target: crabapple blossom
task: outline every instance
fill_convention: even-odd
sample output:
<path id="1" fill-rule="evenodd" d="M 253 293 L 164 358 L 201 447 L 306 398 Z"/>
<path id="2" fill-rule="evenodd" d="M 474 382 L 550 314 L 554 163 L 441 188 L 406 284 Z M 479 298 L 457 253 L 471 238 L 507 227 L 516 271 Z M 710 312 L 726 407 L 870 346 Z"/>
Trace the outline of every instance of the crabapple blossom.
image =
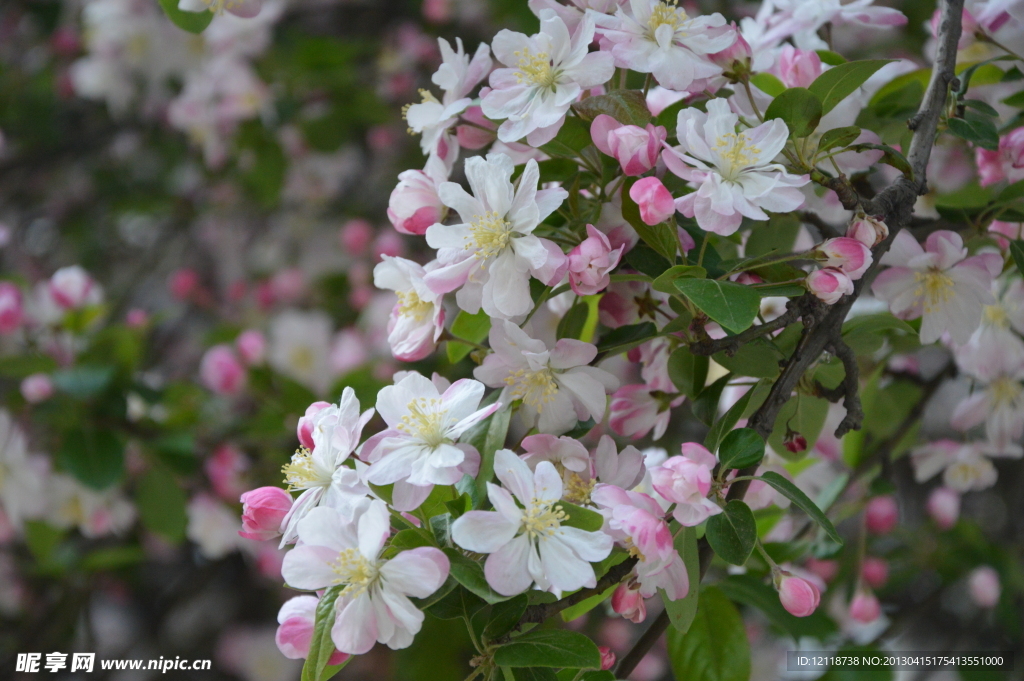
<path id="1" fill-rule="evenodd" d="M 831 305 L 836 303 L 845 295 L 853 293 L 854 289 L 853 283 L 848 275 L 840 270 L 833 268 L 825 268 L 811 271 L 805 279 L 805 284 L 809 291 L 825 303 Z"/>
<path id="2" fill-rule="evenodd" d="M 887 225 L 877 216 L 858 215 L 850 223 L 847 230 L 846 236 L 858 240 L 870 249 L 880 243 L 888 236 L 889 232 Z"/>
<path id="3" fill-rule="evenodd" d="M 863 559 L 861 566 L 861 577 L 871 588 L 876 589 L 881 588 L 888 580 L 889 571 L 888 564 L 884 559 L 872 556 L 868 556 Z"/>
<path id="4" fill-rule="evenodd" d="M 936 487 L 927 499 L 926 508 L 928 514 L 940 529 L 946 530 L 954 526 L 959 519 L 961 504 L 960 494 L 953 490 L 945 487 Z"/>
<path id="5" fill-rule="evenodd" d="M 712 469 L 716 463 L 715 456 L 702 446 L 696 443 L 683 443 L 682 448 L 682 456 L 672 456 L 660 465 L 650 469 L 653 488 L 665 499 L 676 504 L 673 515 L 680 524 L 686 526 L 697 526 L 710 516 L 721 513 L 722 509 L 713 501 L 707 498 L 712 482 Z"/>
<path id="6" fill-rule="evenodd" d="M 335 605 L 336 618 L 331 629 L 331 637 L 338 651 L 354 655 L 367 653 L 377 641 L 395 649 L 407 648 L 421 628 L 424 617 L 408 597 L 424 598 L 438 589 L 448 576 L 449 560 L 438 548 L 422 547 L 402 551 L 389 560 L 381 558 L 381 552 L 390 533 L 389 515 L 386 503 L 375 499 L 350 522 L 335 509 L 326 506 L 314 509 L 299 523 L 298 534 L 301 543 L 285 556 L 281 572 L 286 582 L 295 589 L 316 590 L 337 586 L 342 587 Z"/>
<path id="7" fill-rule="evenodd" d="M 656 164 L 667 135 L 666 129 L 662 126 L 647 125 L 646 129 L 635 125 L 623 125 L 610 115 L 600 114 L 593 119 L 590 130 L 592 140 L 599 151 L 618 160 L 626 176 L 639 176 L 652 169 Z"/>
<path id="8" fill-rule="evenodd" d="M 811 615 L 818 607 L 820 600 L 820 594 L 816 586 L 809 581 L 792 575 L 788 573 L 783 573 L 777 585 L 780 601 L 784 608 L 791 614 L 797 617 L 805 617 Z"/>
<path id="9" fill-rule="evenodd" d="M 449 130 L 456 122 L 459 115 L 473 102 L 467 95 L 491 72 L 492 62 L 487 44 L 480 44 L 472 57 L 465 53 L 461 39 L 456 38 L 456 50 L 443 38 L 437 38 L 442 58 L 442 64 L 432 76 L 432 82 L 444 91 L 440 102 L 428 90 L 420 90 L 423 102 L 410 105 L 403 111 L 411 131 L 422 134 L 421 147 L 424 154 L 449 160 L 459 149 L 450 137 Z"/>
<path id="10" fill-rule="evenodd" d="M 617 66 L 644 73 L 651 73 L 661 86 L 678 91 L 689 91 L 694 84 L 722 73 L 722 68 L 707 58 L 711 54 L 721 52 L 733 44 L 737 35 L 726 24 L 724 17 L 717 13 L 707 16 L 690 17 L 683 8 L 661 0 L 630 0 L 618 8 L 614 16 L 594 14 L 601 36 L 609 45 Z"/>
<path id="11" fill-rule="evenodd" d="M 538 190 L 539 170 L 536 161 L 528 161 L 516 187 L 512 185 L 513 162 L 506 154 L 491 154 L 487 158 L 473 157 L 466 161 L 465 170 L 473 195 L 468 194 L 459 184 L 448 182 L 441 185 L 439 194 L 444 203 L 457 211 L 464 223 L 448 226 L 437 223 L 426 230 L 427 243 L 438 250 L 439 266 L 425 276 L 426 284 L 439 295 L 460 288 L 456 300 L 463 310 L 474 314 L 482 307 L 487 314 L 498 319 L 506 319 L 526 314 L 532 305 L 529 289 L 530 273 L 549 284 L 560 279 L 564 272 L 565 256 L 557 246 L 532 234 L 537 225 L 555 210 L 568 195 L 562 188 Z"/>
<path id="12" fill-rule="evenodd" d="M 601 670 L 610 670 L 615 666 L 616 660 L 616 655 L 608 646 L 597 646 L 601 656 Z"/>
<path id="13" fill-rule="evenodd" d="M 625 437 L 644 437 L 653 429 L 652 439 L 659 440 L 667 429 L 671 415 L 671 407 L 679 406 L 686 399 L 682 396 L 672 399 L 666 404 L 666 400 L 657 395 L 645 384 L 634 384 L 620 387 L 612 396 L 609 408 L 609 425 L 614 432 Z"/>
<path id="14" fill-rule="evenodd" d="M 238 353 L 247 365 L 252 366 L 262 364 L 265 359 L 266 353 L 266 339 L 262 332 L 254 329 L 249 329 L 242 332 L 236 339 L 235 343 Z"/>
<path id="15" fill-rule="evenodd" d="M 314 418 L 320 411 L 332 405 L 324 401 L 317 401 L 307 407 L 303 416 L 299 418 L 297 426 L 297 436 L 300 446 L 312 450 L 315 445 L 313 439 L 313 430 Z"/>
<path id="16" fill-rule="evenodd" d="M 317 411 L 312 417 L 311 432 L 314 448 L 300 447 L 282 469 L 289 491 L 301 492 L 282 523 L 282 534 L 281 547 L 296 540 L 298 524 L 311 510 L 326 500 L 330 501 L 341 493 L 334 483 L 341 481 L 339 477 L 352 469 L 343 468 L 344 463 L 359 444 L 362 430 L 375 412 L 372 408 L 360 413 L 358 400 L 353 389 L 346 386 L 337 405 L 332 404 Z"/>
<path id="17" fill-rule="evenodd" d="M 648 225 L 656 225 L 670 218 L 676 211 L 676 203 L 669 192 L 657 177 L 647 177 L 639 180 L 630 187 L 629 196 L 638 205 L 642 221 Z"/>
<path id="18" fill-rule="evenodd" d="M 393 506 L 400 511 L 412 511 L 423 502 L 435 485 L 453 485 L 466 474 L 475 477 L 479 467 L 479 454 L 471 445 L 456 442 L 465 431 L 500 409 L 500 402 L 478 409 L 484 390 L 483 384 L 470 379 L 460 379 L 442 392 L 430 380 L 415 372 L 410 372 L 393 385 L 384 388 L 378 393 L 376 409 L 389 428 L 371 437 L 363 447 L 361 458 L 370 464 L 365 479 L 376 485 L 395 484 Z"/>
<path id="19" fill-rule="evenodd" d="M 179 10 L 190 12 L 211 12 L 215 14 L 220 14 L 227 12 L 241 18 L 251 18 L 259 15 L 262 5 L 262 0 L 179 0 L 177 6 Z"/>
<path id="20" fill-rule="evenodd" d="M 292 496 L 279 487 L 268 486 L 251 490 L 241 495 L 240 501 L 243 505 L 242 520 L 242 529 L 238 533 L 242 537 L 259 541 L 264 541 L 275 538 L 281 535 L 282 522 L 292 506 Z"/>
<path id="21" fill-rule="evenodd" d="M 943 484 L 955 492 L 962 493 L 986 489 L 995 484 L 998 475 L 995 468 L 976 443 L 960 443 L 950 440 L 938 440 L 918 447 L 911 451 L 911 460 L 915 473 L 915 480 L 919 483 L 924 482 L 941 473 L 943 474 Z"/>
<path id="22" fill-rule="evenodd" d="M 878 274 L 871 287 L 875 295 L 889 303 L 891 312 L 900 319 L 922 318 L 920 341 L 925 344 L 932 343 L 947 331 L 954 343 L 965 344 L 981 322 L 984 306 L 995 302 L 991 292 L 992 280 L 1002 269 L 1002 257 L 996 253 L 983 253 L 969 257 L 959 234 L 941 229 L 929 234 L 923 247 L 909 232 L 902 231 L 896 235 L 889 250 L 880 260 L 881 264 L 891 266 Z"/>
<path id="23" fill-rule="evenodd" d="M 539 432 L 557 435 L 572 429 L 577 421 L 592 418 L 597 422 L 603 420 L 606 404 L 606 395 L 618 389 L 618 380 L 605 370 L 590 366 L 597 353 L 596 346 L 578 340 L 565 338 L 558 340 L 550 350 L 543 341 L 532 338 L 515 324 L 506 321 L 491 327 L 489 339 L 492 352 L 474 372 L 476 378 L 491 387 L 503 387 L 501 400 L 506 403 L 522 400 L 520 415 L 527 427 L 536 426 Z"/>
<path id="24" fill-rule="evenodd" d="M 537 147 L 551 140 L 562 126 L 566 112 L 583 91 L 602 84 L 610 79 L 614 71 L 613 56 L 605 52 L 589 52 L 588 48 L 594 37 L 594 18 L 588 12 L 571 35 L 564 21 L 552 10 L 543 8 L 540 12 L 540 33 L 530 36 L 504 29 L 496 34 L 492 42 L 493 55 L 507 68 L 496 69 L 490 76 L 491 90 L 483 97 L 481 105 L 484 115 L 493 120 L 505 120 L 498 129 L 498 140 L 507 143 L 516 142 L 525 136 L 531 146 Z"/>
<path id="25" fill-rule="evenodd" d="M 1005 180 L 1011 183 L 1024 179 L 1024 127 L 1020 127 L 1000 137 L 998 149 L 994 151 L 976 147 L 975 156 L 981 186 L 988 186 Z"/>
<path id="26" fill-rule="evenodd" d="M 618 585 L 610 600 L 612 610 L 626 619 L 634 623 L 643 622 L 646 618 L 646 610 L 645 599 L 639 592 L 638 585 L 624 582 Z"/>
<path id="27" fill-rule="evenodd" d="M 968 590 L 972 601 L 981 608 L 992 608 L 999 604 L 1002 589 L 998 572 L 990 566 L 984 565 L 971 571 L 968 577 Z"/>
<path id="28" fill-rule="evenodd" d="M 200 367 L 200 376 L 205 386 L 212 391 L 218 394 L 227 396 L 236 394 L 244 387 L 246 380 L 246 372 L 232 348 L 224 343 L 212 347 L 204 354 Z"/>
<path id="29" fill-rule="evenodd" d="M 495 474 L 504 486 L 487 483 L 488 497 L 496 511 L 468 511 L 452 524 L 452 540 L 464 549 L 478 553 L 489 554 L 484 565 L 484 573 L 489 585 L 499 593 L 510 596 L 526 591 L 531 585 L 560 597 L 561 592 L 596 586 L 596 577 L 591 563 L 607 558 L 612 548 L 613 538 L 602 532 L 590 532 L 564 524 L 570 518 L 558 503 L 562 496 L 562 479 L 550 461 L 540 461 L 534 471 L 510 450 L 502 449 L 495 453 Z"/>
<path id="30" fill-rule="evenodd" d="M 21 326 L 23 315 L 22 295 L 20 289 L 12 283 L 0 280 L 0 334 L 10 334 Z"/>
<path id="31" fill-rule="evenodd" d="M 861 590 L 854 596 L 849 605 L 849 616 L 854 620 L 861 623 L 868 623 L 873 622 L 881 616 L 881 607 L 877 598 L 874 593 L 868 590 Z"/>
<path id="32" fill-rule="evenodd" d="M 316 596 L 305 595 L 291 598 L 282 605 L 277 616 L 278 626 L 275 637 L 275 641 L 280 652 L 289 659 L 305 659 L 308 655 L 315 628 L 315 616 L 319 600 Z M 348 659 L 350 655 L 334 650 L 328 661 L 327 665 L 338 665 Z"/>
<path id="33" fill-rule="evenodd" d="M 1014 343 L 1008 346 L 989 342 L 990 357 L 968 362 L 981 387 L 958 404 L 950 417 L 950 425 L 959 430 L 966 431 L 984 422 L 989 449 L 993 455 L 1004 454 L 1019 457 L 1024 451 L 1018 443 L 1024 432 L 1024 363 L 1024 358 L 1017 337 L 1007 333 L 1004 338 Z"/>
<path id="34" fill-rule="evenodd" d="M 798 87 L 807 88 L 822 72 L 822 63 L 820 57 L 814 50 L 804 50 L 785 44 L 780 49 L 773 72 L 787 88 Z"/>
<path id="35" fill-rule="evenodd" d="M 890 495 L 881 495 L 870 498 L 865 508 L 865 520 L 868 531 L 877 535 L 883 535 L 888 533 L 897 525 L 899 518 L 899 511 L 897 503 L 894 497 Z"/>
<path id="36" fill-rule="evenodd" d="M 79 308 L 87 304 L 97 302 L 98 291 L 95 283 L 86 271 L 79 266 L 75 265 L 58 269 L 52 276 L 49 283 L 49 291 L 52 298 L 60 307 L 66 310 Z"/>
<path id="37" fill-rule="evenodd" d="M 34 404 L 41 402 L 49 398 L 54 393 L 54 385 L 49 375 L 42 373 L 36 373 L 30 375 L 23 379 L 20 385 L 20 392 L 27 402 Z"/>
<path id="38" fill-rule="evenodd" d="M 397 231 L 404 234 L 423 235 L 431 225 L 441 222 L 445 219 L 448 210 L 438 195 L 438 189 L 443 183 L 448 181 L 449 169 L 439 157 L 430 155 L 423 170 L 410 169 L 398 174 L 399 183 L 391 193 L 387 213 L 389 219 Z"/>
<path id="39" fill-rule="evenodd" d="M 588 238 L 584 240 L 568 254 L 568 273 L 570 286 L 575 293 L 581 296 L 598 294 L 610 284 L 610 273 L 619 263 L 624 246 L 613 249 L 607 236 L 592 225 L 587 225 Z"/>
<path id="40" fill-rule="evenodd" d="M 789 173 L 779 164 L 773 162 L 785 145 L 790 133 L 782 119 L 773 119 L 753 128 L 737 132 L 738 116 L 731 111 L 727 102 L 721 99 L 714 99 L 707 103 L 707 114 L 691 107 L 681 110 L 678 115 L 677 132 L 679 147 L 667 147 L 662 157 L 669 170 L 696 187 L 696 191 L 675 200 L 676 209 L 688 217 L 696 217 L 698 225 L 704 230 L 727 236 L 733 234 L 739 227 L 744 216 L 756 220 L 768 220 L 765 210 L 776 212 L 791 212 L 804 204 L 804 195 L 797 189 L 810 181 L 808 175 L 799 176 Z"/>
<path id="41" fill-rule="evenodd" d="M 374 283 L 377 288 L 395 291 L 398 299 L 388 319 L 388 342 L 395 358 L 404 361 L 416 361 L 424 358 L 433 352 L 443 329 L 445 313 L 442 303 L 443 294 L 434 293 L 428 286 L 424 277 L 437 266 L 436 262 L 424 267 L 410 260 L 384 255 L 374 269 Z"/>
<path id="42" fill-rule="evenodd" d="M 559 437 L 543 434 L 529 436 L 523 439 L 521 445 L 526 453 L 521 457 L 534 471 L 539 461 L 550 461 L 557 469 L 561 469 L 568 473 L 588 473 L 591 466 L 590 454 L 580 442 L 570 437 Z"/>
<path id="43" fill-rule="evenodd" d="M 826 240 L 814 248 L 816 253 L 825 267 L 838 269 L 843 272 L 853 281 L 859 279 L 872 263 L 872 257 L 870 249 L 859 240 L 847 237 L 839 237 Z"/>

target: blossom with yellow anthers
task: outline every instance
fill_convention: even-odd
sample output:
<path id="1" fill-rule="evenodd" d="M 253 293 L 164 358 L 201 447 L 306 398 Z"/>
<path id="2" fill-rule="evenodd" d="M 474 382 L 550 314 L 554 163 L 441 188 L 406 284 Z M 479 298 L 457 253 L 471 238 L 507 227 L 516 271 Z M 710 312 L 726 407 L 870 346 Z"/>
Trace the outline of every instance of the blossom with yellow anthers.
<path id="1" fill-rule="evenodd" d="M 474 215 L 469 224 L 469 230 L 472 240 L 467 240 L 466 250 L 473 249 L 477 258 L 485 260 L 495 257 L 510 245 L 512 234 L 512 225 L 495 211 L 490 211 L 480 215 Z"/>
<path id="2" fill-rule="evenodd" d="M 379 577 L 379 569 L 377 565 L 367 560 L 357 548 L 348 548 L 339 552 L 338 557 L 327 563 L 332 571 L 337 574 L 339 583 L 346 585 L 340 596 L 347 597 L 357 597 L 369 589 Z"/>
<path id="3" fill-rule="evenodd" d="M 428 90 L 422 88 L 417 91 L 421 97 L 421 104 L 427 103 L 440 104 L 436 97 Z M 401 115 L 404 120 L 408 120 L 409 112 L 414 103 L 406 103 L 401 108 Z M 407 127 L 407 133 L 410 135 L 415 135 L 419 133 L 411 127 Z"/>
<path id="4" fill-rule="evenodd" d="M 420 323 L 429 317 L 433 318 L 434 306 L 432 302 L 422 300 L 414 289 L 395 292 L 398 298 L 398 315 L 407 316 Z"/>
<path id="5" fill-rule="evenodd" d="M 1017 405 L 1021 399 L 1022 393 L 1024 389 L 1019 381 L 1009 376 L 1000 376 L 993 381 L 989 386 L 989 392 L 991 396 L 991 405 L 993 409 L 1004 407 Z"/>
<path id="6" fill-rule="evenodd" d="M 746 132 L 728 133 L 719 138 L 714 145 L 720 160 L 718 166 L 721 176 L 728 181 L 735 181 L 743 170 L 757 163 L 761 150 L 752 144 Z"/>
<path id="7" fill-rule="evenodd" d="M 505 384 L 511 388 L 509 398 L 513 400 L 520 399 L 528 406 L 535 408 L 538 413 L 542 412 L 545 405 L 551 401 L 558 392 L 558 386 L 554 380 L 552 370 L 546 367 L 538 370 L 531 370 L 524 368 L 511 372 L 504 380 Z"/>
<path id="8" fill-rule="evenodd" d="M 518 83 L 553 89 L 557 81 L 557 73 L 553 70 L 550 58 L 546 52 L 534 53 L 527 48 L 513 52 L 517 59 L 515 76 Z"/>
<path id="9" fill-rule="evenodd" d="M 989 325 L 1004 329 L 1010 326 L 1009 316 L 1004 306 L 999 303 L 994 305 L 985 305 L 983 312 L 983 320 Z"/>
<path id="10" fill-rule="evenodd" d="M 954 288 L 954 280 L 942 270 L 932 269 L 925 272 L 914 272 L 914 280 L 918 285 L 913 294 L 917 299 L 922 301 L 924 313 L 929 313 L 933 312 L 953 298 Z"/>
<path id="11" fill-rule="evenodd" d="M 293 455 L 290 462 L 281 468 L 284 475 L 284 481 L 288 487 L 289 491 L 297 491 L 307 489 L 313 486 L 324 484 L 319 475 L 313 462 L 311 451 L 305 447 L 300 447 Z"/>
<path id="12" fill-rule="evenodd" d="M 448 441 L 447 431 L 448 415 L 440 398 L 432 398 L 420 397 L 408 402 L 407 409 L 409 413 L 402 417 L 397 429 L 420 439 L 430 446 L 435 447 Z"/>
<path id="13" fill-rule="evenodd" d="M 595 486 L 596 480 L 583 480 L 576 472 L 570 472 L 565 481 L 565 487 L 563 493 L 563 498 L 568 502 L 577 505 L 586 505 L 591 503 L 591 494 Z"/>
<path id="14" fill-rule="evenodd" d="M 636 558 L 641 562 L 646 561 L 645 556 L 633 542 L 631 538 L 627 537 L 624 541 L 625 547 L 627 549 L 630 556 Z"/>
<path id="15" fill-rule="evenodd" d="M 523 515 L 521 529 L 532 538 L 541 538 L 553 536 L 563 522 L 570 518 L 558 504 L 549 504 L 535 498 L 530 501 Z"/>
<path id="16" fill-rule="evenodd" d="M 664 25 L 668 25 L 672 27 L 674 32 L 679 30 L 679 27 L 687 22 L 688 16 L 685 10 L 676 6 L 676 2 L 661 2 L 652 9 L 651 15 L 648 21 L 648 28 L 650 39 L 655 41 L 655 36 L 657 29 Z"/>

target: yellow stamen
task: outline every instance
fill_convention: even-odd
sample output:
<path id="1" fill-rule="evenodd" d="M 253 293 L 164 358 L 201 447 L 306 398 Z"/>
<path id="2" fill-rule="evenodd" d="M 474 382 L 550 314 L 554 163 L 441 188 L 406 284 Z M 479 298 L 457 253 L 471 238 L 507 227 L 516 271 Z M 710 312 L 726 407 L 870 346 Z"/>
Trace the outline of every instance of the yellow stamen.
<path id="1" fill-rule="evenodd" d="M 681 25 L 687 21 L 688 17 L 684 10 L 675 6 L 675 0 L 671 2 L 662 2 L 652 9 L 651 15 L 648 21 L 648 28 L 651 40 L 654 39 L 657 29 L 663 25 L 668 25 L 672 27 L 673 31 L 677 31 Z"/>
<path id="2" fill-rule="evenodd" d="M 281 468 L 284 475 L 284 481 L 288 486 L 289 491 L 303 490 L 322 483 L 313 463 L 311 451 L 305 447 L 300 447 L 293 455 L 290 462 Z"/>
<path id="3" fill-rule="evenodd" d="M 523 517 L 522 528 L 531 538 L 540 538 L 552 536 L 562 523 L 570 518 L 558 505 L 549 505 L 536 499 L 532 499 Z"/>
<path id="4" fill-rule="evenodd" d="M 541 87 L 554 89 L 557 81 L 557 74 L 552 68 L 548 53 L 533 53 L 527 48 L 513 52 L 517 59 L 515 76 L 518 82 Z"/>
<path id="5" fill-rule="evenodd" d="M 988 305 L 984 307 L 983 315 L 985 322 L 990 325 L 1002 328 L 1006 328 L 1010 325 L 1006 310 L 1000 304 Z"/>
<path id="6" fill-rule="evenodd" d="M 478 257 L 482 259 L 488 259 L 496 256 L 509 246 L 512 233 L 512 225 L 495 211 L 491 211 L 481 215 L 475 215 L 470 225 L 470 232 L 472 236 L 472 243 L 467 243 L 466 248 L 475 247 Z"/>
<path id="7" fill-rule="evenodd" d="M 723 178 L 730 181 L 735 180 L 744 169 L 754 165 L 761 150 L 751 144 L 744 131 L 738 134 L 729 132 L 717 141 L 716 145 L 721 161 L 725 166 L 720 168 Z"/>
<path id="8" fill-rule="evenodd" d="M 1008 405 L 1014 405 L 1021 399 L 1022 387 L 1020 382 L 1009 377 L 1003 376 L 993 381 L 989 387 L 991 398 L 991 404 L 993 408 L 997 408 Z"/>
<path id="9" fill-rule="evenodd" d="M 566 501 L 578 505 L 586 505 L 590 503 L 592 491 L 595 485 L 596 480 L 583 480 L 576 472 L 571 472 L 566 481 L 563 496 Z"/>
<path id="10" fill-rule="evenodd" d="M 954 285 L 952 278 L 940 270 L 933 269 L 923 273 L 919 272 L 915 273 L 915 281 L 918 285 L 914 292 L 915 298 L 922 300 L 924 313 L 930 313 L 934 311 L 952 298 Z"/>
<path id="11" fill-rule="evenodd" d="M 433 312 L 433 304 L 427 301 L 423 301 L 414 290 L 396 292 L 399 304 L 398 313 L 401 316 L 407 316 L 418 322 L 422 321 Z"/>
<path id="12" fill-rule="evenodd" d="M 328 563 L 332 570 L 338 575 L 340 583 L 347 584 L 342 595 L 355 597 L 364 592 L 373 585 L 379 574 L 377 566 L 366 560 L 357 548 L 350 548 L 339 552 L 338 557 Z"/>
<path id="13" fill-rule="evenodd" d="M 407 406 L 409 413 L 403 417 L 397 429 L 420 438 L 433 448 L 447 442 L 446 432 L 447 412 L 441 409 L 442 402 L 440 398 L 421 398 L 413 399 Z"/>
<path id="14" fill-rule="evenodd" d="M 510 400 L 522 399 L 523 403 L 541 412 L 546 404 L 553 400 L 558 391 L 558 387 L 554 380 L 551 370 L 546 367 L 536 371 L 521 369 L 511 373 L 506 377 L 504 382 L 512 388 L 510 392 Z"/>

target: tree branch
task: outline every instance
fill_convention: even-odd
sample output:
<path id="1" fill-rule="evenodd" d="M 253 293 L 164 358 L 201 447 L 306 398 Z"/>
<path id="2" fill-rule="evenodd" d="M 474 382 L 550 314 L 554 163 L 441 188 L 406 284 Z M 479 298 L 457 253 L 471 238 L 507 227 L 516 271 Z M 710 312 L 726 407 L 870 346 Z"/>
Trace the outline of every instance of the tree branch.
<path id="1" fill-rule="evenodd" d="M 766 440 L 772 432 L 778 415 L 807 369 L 811 367 L 827 347 L 841 341 L 841 327 L 850 309 L 878 268 L 880 258 L 887 252 L 899 230 L 909 223 L 916 198 L 927 191 L 926 168 L 935 139 L 939 120 L 946 104 L 949 86 L 955 77 L 954 71 L 964 0 L 944 0 L 939 30 L 939 43 L 931 79 L 918 113 L 914 118 L 914 134 L 907 157 L 913 172 L 913 177 L 902 176 L 872 200 L 856 199 L 867 214 L 882 216 L 890 230 L 889 237 L 874 249 L 872 266 L 856 284 L 853 292 L 819 314 L 803 315 L 805 329 L 790 360 L 772 387 L 765 401 L 750 418 L 747 425 Z M 669 622 L 667 614 L 663 612 L 652 624 L 629 653 L 621 661 L 616 670 L 616 678 L 626 679 L 665 630 Z M 698 545 L 702 580 L 711 562 L 714 553 L 703 538 Z M 727 500 L 743 499 L 751 481 L 742 479 L 730 485 Z M 739 477 L 756 475 L 757 465 L 740 470 Z M 845 190 L 850 184 L 846 182 L 840 199 L 846 204 L 851 198 Z"/>

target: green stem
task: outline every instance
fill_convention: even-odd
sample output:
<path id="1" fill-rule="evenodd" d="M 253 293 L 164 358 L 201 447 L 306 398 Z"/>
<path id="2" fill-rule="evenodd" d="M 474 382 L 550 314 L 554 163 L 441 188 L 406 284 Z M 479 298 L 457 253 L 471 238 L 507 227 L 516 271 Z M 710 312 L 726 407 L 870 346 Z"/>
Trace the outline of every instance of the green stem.
<path id="1" fill-rule="evenodd" d="M 710 234 L 706 232 L 703 239 L 697 262 L 697 266 L 702 266 L 707 246 L 710 238 Z"/>
<path id="2" fill-rule="evenodd" d="M 745 78 L 742 82 L 752 108 L 759 121 L 763 123 L 764 122 L 764 118 L 755 101 L 749 84 L 749 80 Z"/>

